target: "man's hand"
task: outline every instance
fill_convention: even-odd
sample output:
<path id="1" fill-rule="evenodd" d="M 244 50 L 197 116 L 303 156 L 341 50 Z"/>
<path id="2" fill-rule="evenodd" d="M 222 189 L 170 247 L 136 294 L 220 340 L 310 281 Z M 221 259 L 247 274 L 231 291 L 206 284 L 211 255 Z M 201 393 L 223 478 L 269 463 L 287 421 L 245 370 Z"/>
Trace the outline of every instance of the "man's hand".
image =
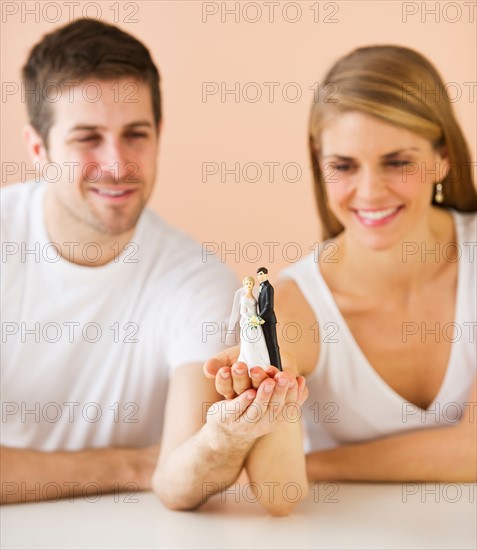
<path id="1" fill-rule="evenodd" d="M 300 416 L 297 410 L 299 392 L 302 400 L 307 392 L 303 378 L 298 384 L 295 378 L 287 373 L 277 371 L 275 378 L 268 378 L 264 379 L 257 390 L 250 388 L 246 389 L 233 399 L 227 399 L 217 402 L 209 408 L 207 415 L 207 424 L 211 438 L 211 444 L 219 449 L 224 446 L 224 442 L 233 440 L 248 444 L 260 437 L 273 432 L 286 422 L 296 422 Z"/>
<path id="2" fill-rule="evenodd" d="M 236 362 L 240 352 L 240 346 L 227 349 L 205 363 L 203 369 L 206 376 L 215 380 L 215 386 L 218 393 L 224 396 L 225 400 L 217 403 L 209 410 L 208 423 L 225 436 L 233 435 L 237 437 L 241 435 L 246 438 L 251 436 L 255 438 L 274 431 L 282 424 L 284 419 L 290 422 L 296 422 L 295 416 L 299 414 L 297 407 L 301 407 L 308 396 L 308 391 L 304 377 L 300 376 L 296 377 L 297 369 L 295 359 L 290 354 L 283 354 L 284 371 L 280 371 L 275 367 L 251 367 L 249 376 L 247 365 L 241 362 Z M 251 422 L 256 425 L 251 429 Z"/>

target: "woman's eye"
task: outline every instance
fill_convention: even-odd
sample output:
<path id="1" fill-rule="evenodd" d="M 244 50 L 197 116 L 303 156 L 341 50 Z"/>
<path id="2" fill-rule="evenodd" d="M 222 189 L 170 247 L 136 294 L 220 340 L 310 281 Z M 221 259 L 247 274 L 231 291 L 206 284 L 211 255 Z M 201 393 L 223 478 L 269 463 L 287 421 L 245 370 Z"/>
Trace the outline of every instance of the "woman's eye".
<path id="1" fill-rule="evenodd" d="M 343 165 L 336 165 L 335 168 L 336 170 L 344 172 L 345 171 L 349 170 L 351 167 L 350 165 L 341 164 Z"/>
<path id="2" fill-rule="evenodd" d="M 388 164 L 394 167 L 400 167 L 411 164 L 409 161 L 389 161 L 389 163 Z"/>

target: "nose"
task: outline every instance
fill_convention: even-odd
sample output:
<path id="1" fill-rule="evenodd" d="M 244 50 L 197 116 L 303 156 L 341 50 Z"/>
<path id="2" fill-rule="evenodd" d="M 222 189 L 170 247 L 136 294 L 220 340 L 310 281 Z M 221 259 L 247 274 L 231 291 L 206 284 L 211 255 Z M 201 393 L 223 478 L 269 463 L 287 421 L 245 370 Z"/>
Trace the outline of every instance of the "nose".
<path id="1" fill-rule="evenodd" d="M 363 203 L 371 203 L 379 199 L 384 195 L 386 186 L 384 179 L 384 177 L 371 167 L 363 167 L 356 184 L 356 198 L 362 199 Z"/>
<path id="2" fill-rule="evenodd" d="M 98 162 L 101 172 L 101 181 L 112 181 L 116 183 L 124 181 L 132 183 L 134 179 L 133 174 L 138 171 L 134 166 L 134 163 L 129 162 L 126 150 L 126 146 L 118 139 L 114 138 L 104 139 L 103 145 L 98 153 L 99 157 Z"/>

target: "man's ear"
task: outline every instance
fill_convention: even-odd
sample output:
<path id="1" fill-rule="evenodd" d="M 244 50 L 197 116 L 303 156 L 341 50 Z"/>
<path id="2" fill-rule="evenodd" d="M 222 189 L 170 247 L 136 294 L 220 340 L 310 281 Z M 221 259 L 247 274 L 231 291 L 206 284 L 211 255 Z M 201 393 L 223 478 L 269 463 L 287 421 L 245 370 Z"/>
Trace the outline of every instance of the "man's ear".
<path id="1" fill-rule="evenodd" d="M 28 123 L 23 126 L 22 131 L 22 136 L 29 155 L 33 163 L 40 163 L 40 167 L 49 162 L 48 153 L 42 139 L 38 133 L 35 129 L 31 124 Z"/>

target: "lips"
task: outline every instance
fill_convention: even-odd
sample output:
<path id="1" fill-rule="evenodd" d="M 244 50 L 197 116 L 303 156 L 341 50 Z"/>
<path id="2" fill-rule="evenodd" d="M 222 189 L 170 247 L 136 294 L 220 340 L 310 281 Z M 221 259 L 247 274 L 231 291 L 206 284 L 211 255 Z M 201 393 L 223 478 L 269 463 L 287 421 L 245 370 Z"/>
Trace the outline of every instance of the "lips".
<path id="1" fill-rule="evenodd" d="M 402 205 L 401 205 L 377 209 L 353 209 L 353 211 L 361 223 L 369 227 L 382 226 L 394 219 L 405 206 Z"/>
<path id="2" fill-rule="evenodd" d="M 135 193 L 136 189 L 126 188 L 117 188 L 119 187 L 112 188 L 103 187 L 99 188 L 91 188 L 91 191 L 101 198 L 106 200 L 118 202 L 125 199 L 134 193 Z"/>

